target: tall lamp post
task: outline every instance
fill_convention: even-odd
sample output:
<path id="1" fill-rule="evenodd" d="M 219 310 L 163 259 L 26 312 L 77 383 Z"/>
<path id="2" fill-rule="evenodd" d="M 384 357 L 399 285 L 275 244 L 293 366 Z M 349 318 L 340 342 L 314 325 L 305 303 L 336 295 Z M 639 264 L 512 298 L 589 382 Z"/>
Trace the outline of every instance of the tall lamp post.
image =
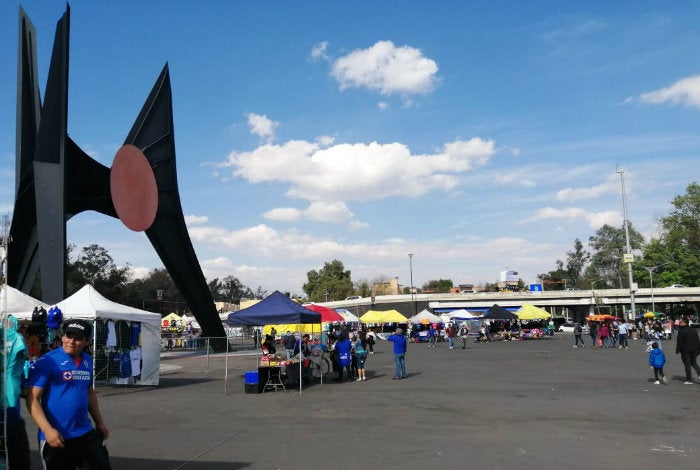
<path id="1" fill-rule="evenodd" d="M 416 307 L 414 299 L 413 275 L 412 270 L 412 262 L 413 254 L 409 253 L 409 257 L 410 277 L 410 283 L 411 299 L 413 316 L 417 315 L 416 314 Z"/>
<path id="2" fill-rule="evenodd" d="M 653 273 L 655 269 L 670 263 L 671 262 L 666 262 L 661 264 L 650 267 L 642 266 L 638 266 L 648 271 L 650 278 L 651 299 L 652 307 L 652 312 L 655 313 L 654 293 L 653 278 Z"/>
<path id="3" fill-rule="evenodd" d="M 633 278 L 632 265 L 634 258 L 632 253 L 629 235 L 629 223 L 627 215 L 626 193 L 624 179 L 624 171 L 617 166 L 616 171 L 620 175 L 621 179 L 623 211 L 626 246 L 626 252 L 623 259 L 626 264 L 627 262 L 628 270 L 630 297 L 630 307 L 631 311 L 629 319 L 634 319 L 636 314 L 635 299 L 635 290 Z"/>

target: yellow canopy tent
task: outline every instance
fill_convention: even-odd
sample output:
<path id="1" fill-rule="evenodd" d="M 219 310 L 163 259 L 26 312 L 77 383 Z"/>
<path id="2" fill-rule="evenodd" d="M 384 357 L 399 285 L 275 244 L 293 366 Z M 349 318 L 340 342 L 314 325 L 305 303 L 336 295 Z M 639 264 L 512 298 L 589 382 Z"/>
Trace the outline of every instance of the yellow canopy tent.
<path id="1" fill-rule="evenodd" d="M 531 304 L 526 303 L 515 313 L 520 320 L 526 320 L 549 319 L 552 315 L 546 311 Z"/>
<path id="2" fill-rule="evenodd" d="M 274 327 L 278 335 L 284 335 L 288 331 L 293 333 L 306 334 L 317 336 L 322 332 L 321 325 L 319 324 L 272 324 L 263 326 L 263 335 L 270 335 L 273 327 Z"/>
<path id="3" fill-rule="evenodd" d="M 175 313 L 171 313 L 161 319 L 161 326 L 164 327 L 172 327 L 174 321 L 178 321 L 178 322 L 183 319 Z"/>
<path id="4" fill-rule="evenodd" d="M 407 322 L 407 318 L 399 312 L 392 309 L 393 310 L 382 311 L 370 310 L 360 317 L 361 322 L 366 323 L 403 323 Z"/>

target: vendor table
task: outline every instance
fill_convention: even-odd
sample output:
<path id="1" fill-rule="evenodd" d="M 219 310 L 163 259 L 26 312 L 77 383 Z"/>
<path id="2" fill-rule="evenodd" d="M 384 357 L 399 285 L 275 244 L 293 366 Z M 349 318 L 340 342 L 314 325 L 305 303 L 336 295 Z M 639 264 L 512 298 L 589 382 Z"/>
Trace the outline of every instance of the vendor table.
<path id="1" fill-rule="evenodd" d="M 276 391 L 279 390 L 287 390 L 281 378 L 281 372 L 282 366 L 258 365 L 259 383 L 260 393 L 272 390 Z"/>

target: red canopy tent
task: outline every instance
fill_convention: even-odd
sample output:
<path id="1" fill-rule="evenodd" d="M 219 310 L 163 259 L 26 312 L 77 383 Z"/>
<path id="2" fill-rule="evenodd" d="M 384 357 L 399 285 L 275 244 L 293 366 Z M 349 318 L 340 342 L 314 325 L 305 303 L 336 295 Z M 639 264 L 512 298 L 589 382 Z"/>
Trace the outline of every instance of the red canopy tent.
<path id="1" fill-rule="evenodd" d="M 304 307 L 315 312 L 319 313 L 321 316 L 321 321 L 325 323 L 328 322 L 343 322 L 345 321 L 343 317 L 333 309 L 321 305 L 313 304 L 305 304 Z"/>

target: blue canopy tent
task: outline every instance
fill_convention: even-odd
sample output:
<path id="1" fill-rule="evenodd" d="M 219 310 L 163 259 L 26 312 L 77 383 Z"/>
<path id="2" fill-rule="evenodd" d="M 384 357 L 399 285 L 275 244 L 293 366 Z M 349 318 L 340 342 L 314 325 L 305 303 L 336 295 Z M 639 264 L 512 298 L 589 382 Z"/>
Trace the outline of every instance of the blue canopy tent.
<path id="1" fill-rule="evenodd" d="M 227 318 L 227 324 L 230 326 L 263 326 L 269 324 L 321 324 L 321 314 L 313 311 L 302 306 L 295 302 L 279 291 L 275 291 L 266 298 L 255 304 L 239 311 L 230 313 Z M 299 374 L 299 390 L 301 394 L 302 382 L 302 361 L 300 361 Z"/>
<path id="2" fill-rule="evenodd" d="M 263 326 L 268 324 L 295 323 L 306 324 L 321 323 L 321 315 L 298 304 L 279 291 L 275 291 L 266 298 L 255 304 L 239 311 L 230 313 L 227 318 L 227 324 L 230 326 Z"/>

